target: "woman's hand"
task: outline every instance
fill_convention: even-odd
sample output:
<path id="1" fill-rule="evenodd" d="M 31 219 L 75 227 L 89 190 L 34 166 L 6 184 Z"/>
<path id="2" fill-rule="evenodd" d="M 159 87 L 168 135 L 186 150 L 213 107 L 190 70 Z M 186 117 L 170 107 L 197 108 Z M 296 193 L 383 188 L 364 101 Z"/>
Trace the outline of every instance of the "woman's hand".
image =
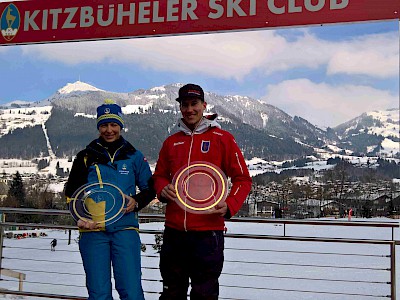
<path id="1" fill-rule="evenodd" d="M 138 209 L 138 204 L 134 198 L 130 196 L 126 195 L 123 195 L 126 197 L 124 198 L 128 200 L 127 206 L 125 210 L 125 213 L 128 213 L 134 211 L 137 207 Z"/>
<path id="2" fill-rule="evenodd" d="M 88 220 L 84 220 L 80 219 L 79 221 L 78 219 L 77 225 L 80 229 L 91 230 L 100 228 L 100 224 L 96 222 Z"/>

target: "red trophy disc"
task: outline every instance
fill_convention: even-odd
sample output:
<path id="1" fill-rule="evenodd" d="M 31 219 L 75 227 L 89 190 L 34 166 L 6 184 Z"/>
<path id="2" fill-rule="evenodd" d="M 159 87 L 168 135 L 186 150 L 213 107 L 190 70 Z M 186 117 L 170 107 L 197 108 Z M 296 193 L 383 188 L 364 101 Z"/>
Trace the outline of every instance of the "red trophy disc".
<path id="1" fill-rule="evenodd" d="M 183 209 L 195 214 L 207 213 L 216 206 L 216 205 L 225 201 L 227 194 L 227 178 L 223 171 L 217 166 L 209 162 L 195 161 L 177 171 L 172 182 L 175 188 L 177 196 L 177 204 Z"/>

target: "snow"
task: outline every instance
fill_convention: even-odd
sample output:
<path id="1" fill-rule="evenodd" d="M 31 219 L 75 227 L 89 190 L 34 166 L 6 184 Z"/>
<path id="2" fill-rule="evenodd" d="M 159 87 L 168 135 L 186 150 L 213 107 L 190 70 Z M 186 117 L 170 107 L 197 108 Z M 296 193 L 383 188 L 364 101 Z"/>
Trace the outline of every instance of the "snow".
<path id="1" fill-rule="evenodd" d="M 42 125 L 48 120 L 51 115 L 52 106 L 45 106 L 41 107 L 23 108 L 18 108 L 6 109 L 0 110 L 0 137 L 9 133 L 18 128 L 32 127 L 38 125 Z"/>
<path id="2" fill-rule="evenodd" d="M 18 171 L 21 174 L 36 174 L 37 172 L 37 165 L 29 160 L 11 159 L 1 159 L 0 162 L 0 169 L 2 173 L 4 172 L 7 174 L 14 174 Z"/>
<path id="3" fill-rule="evenodd" d="M 158 100 L 158 99 L 166 97 L 166 94 L 163 94 L 159 95 L 146 95 L 145 97 L 150 100 Z"/>
<path id="4" fill-rule="evenodd" d="M 154 87 L 149 90 L 154 91 L 158 91 L 156 92 L 160 91 L 162 92 L 166 91 L 165 86 L 162 86 L 158 87 Z"/>
<path id="5" fill-rule="evenodd" d="M 225 242 L 225 261 L 223 273 L 220 279 L 221 289 L 221 297 L 238 299 L 301 300 L 319 299 L 324 300 L 339 300 L 370 299 L 359 294 L 380 295 L 390 295 L 390 285 L 385 283 L 390 280 L 390 273 L 387 269 L 390 262 L 388 245 L 317 242 L 286 241 L 277 239 L 243 239 L 226 237 Z M 76 240 L 79 233 L 72 231 L 72 243 L 68 246 L 68 233 L 63 230 L 52 230 L 46 229 L 47 237 L 16 239 L 5 239 L 4 244 L 2 267 L 26 273 L 27 277 L 23 285 L 25 291 L 29 291 L 80 296 L 86 296 L 84 285 L 84 274 Z M 315 237 L 367 239 L 378 239 L 391 240 L 391 228 L 352 227 L 305 225 L 287 225 L 268 223 L 242 223 L 227 222 L 228 233 L 282 236 Z M 147 300 L 158 299 L 158 294 L 161 290 L 160 274 L 158 268 L 158 254 L 151 246 L 154 242 L 153 235 L 141 233 L 142 243 L 146 244 L 146 252 L 142 254 L 143 289 L 149 293 L 144 294 Z M 3 275 L 0 288 L 18 289 L 18 283 Z M 141 229 L 161 230 L 164 223 L 150 223 L 141 225 Z M 55 237 L 58 241 L 55 252 L 50 251 L 50 242 Z M 369 222 L 399 222 L 389 219 L 368 219 Z M 8 295 L 4 299 L 25 299 L 24 297 Z M 400 282 L 400 269 L 397 261 L 397 282 Z M 53 285 L 28 283 L 31 281 L 53 283 Z M 399 228 L 394 231 L 395 240 L 399 238 Z M 307 293 L 300 290 L 319 291 L 325 293 Z M 363 283 L 358 281 L 384 282 L 383 284 L 371 283 Z M 258 289 L 238 288 L 239 286 L 258 287 Z M 356 222 L 362 222 L 366 219 L 352 219 Z M 32 272 L 28 270 L 41 270 L 44 272 Z M 239 263 L 233 261 L 246 261 L 249 263 Z M 113 298 L 118 299 L 116 291 Z M 293 276 L 300 279 L 288 279 Z M 400 254 L 397 246 L 396 253 Z M 327 279 L 331 281 L 324 281 L 320 279 Z"/>
<path id="6" fill-rule="evenodd" d="M 87 91 L 104 91 L 91 85 L 80 81 L 77 81 L 73 83 L 68 83 L 67 85 L 60 89 L 58 91 L 59 94 L 68 94 L 70 93 L 80 91 L 78 92 Z"/>
<path id="7" fill-rule="evenodd" d="M 62 182 L 58 183 L 50 183 L 48 187 L 48 190 L 55 192 L 55 193 L 59 193 L 63 192 L 65 184 L 65 182 Z"/>
<path id="8" fill-rule="evenodd" d="M 135 114 L 142 113 L 147 111 L 151 108 L 153 104 L 151 103 L 149 103 L 145 105 L 128 105 L 124 107 L 122 107 L 122 112 L 126 115 L 131 114 Z M 88 118 L 96 119 L 97 117 L 96 115 L 80 113 L 77 113 L 73 116 L 80 116 Z"/>
<path id="9" fill-rule="evenodd" d="M 248 166 L 249 172 L 252 177 L 269 171 L 274 171 L 277 169 L 277 165 L 279 165 L 275 162 L 268 162 L 260 158 L 256 157 L 246 161 L 246 165 Z"/>
<path id="10" fill-rule="evenodd" d="M 250 165 L 262 164 L 266 164 L 268 162 L 260 158 L 256 157 L 255 157 L 251 159 L 246 162 Z"/>
<path id="11" fill-rule="evenodd" d="M 340 148 L 334 145 L 327 145 L 327 149 L 328 148 L 334 152 L 338 153 L 338 152 L 342 151 L 342 148 Z"/>
<path id="12" fill-rule="evenodd" d="M 260 114 L 262 115 L 260 115 L 262 119 L 263 123 L 263 126 L 261 127 L 265 128 L 267 125 L 268 119 L 269 121 L 269 116 L 267 114 L 263 113 Z"/>
<path id="13" fill-rule="evenodd" d="M 129 114 L 145 112 L 149 110 L 152 106 L 152 103 L 148 103 L 150 104 L 142 105 L 127 105 L 127 106 L 122 108 L 122 112 L 125 114 Z"/>
<path id="14" fill-rule="evenodd" d="M 79 116 L 93 119 L 96 119 L 97 117 L 98 116 L 89 114 L 81 113 L 77 113 L 73 116 L 75 117 Z"/>
<path id="15" fill-rule="evenodd" d="M 368 134 L 374 134 L 381 135 L 386 137 L 389 136 L 393 136 L 399 138 L 400 136 L 399 111 L 398 109 L 389 110 L 379 111 L 368 112 L 367 115 L 371 116 L 375 119 L 379 120 L 383 123 L 384 127 L 372 127 L 368 128 Z"/>
<path id="16" fill-rule="evenodd" d="M 400 143 L 398 142 L 393 141 L 387 138 L 386 138 L 382 141 L 381 146 L 382 144 L 382 148 L 380 151 L 381 154 L 384 153 L 391 156 L 395 153 L 396 153 L 400 152 Z"/>

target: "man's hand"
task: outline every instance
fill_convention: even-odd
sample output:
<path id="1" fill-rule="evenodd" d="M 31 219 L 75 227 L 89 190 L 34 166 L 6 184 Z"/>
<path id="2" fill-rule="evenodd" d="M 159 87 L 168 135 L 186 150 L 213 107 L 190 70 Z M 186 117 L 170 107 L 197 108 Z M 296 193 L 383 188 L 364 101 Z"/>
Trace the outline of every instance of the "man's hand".
<path id="1" fill-rule="evenodd" d="M 88 220 L 80 220 L 82 219 L 78 220 L 77 225 L 80 229 L 91 230 L 100 228 L 100 224 L 96 222 Z"/>
<path id="2" fill-rule="evenodd" d="M 166 199 L 171 201 L 175 201 L 176 199 L 177 198 L 175 189 L 173 185 L 171 184 L 167 184 L 162 190 L 160 194 L 160 196 Z"/>
<path id="3" fill-rule="evenodd" d="M 219 203 L 215 206 L 208 212 L 211 214 L 218 214 L 223 217 L 224 217 L 227 212 L 228 208 L 226 202 L 222 202 L 224 203 Z"/>
<path id="4" fill-rule="evenodd" d="M 123 195 L 126 197 L 124 198 L 128 200 L 127 206 L 125 210 L 125 213 L 128 213 L 134 211 L 137 206 L 138 208 L 137 203 L 133 197 L 127 195 Z"/>

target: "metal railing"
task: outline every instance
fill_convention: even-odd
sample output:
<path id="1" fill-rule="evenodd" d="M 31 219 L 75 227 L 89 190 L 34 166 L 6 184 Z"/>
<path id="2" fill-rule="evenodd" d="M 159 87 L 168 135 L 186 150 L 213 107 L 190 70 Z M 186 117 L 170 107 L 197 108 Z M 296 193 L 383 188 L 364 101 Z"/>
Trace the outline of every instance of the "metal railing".
<path id="1" fill-rule="evenodd" d="M 224 269 L 220 279 L 220 299 L 339 299 L 396 299 L 396 246 L 400 243 L 395 239 L 399 222 L 352 222 L 332 220 L 295 220 L 244 218 L 234 218 L 227 223 L 228 231 L 225 235 L 225 258 Z M 78 235 L 76 226 L 61 224 L 45 224 L 18 222 L 7 222 L 4 216 L 13 214 L 57 216 L 64 217 L 69 215 L 69 211 L 26 209 L 0 208 L 3 218 L 0 224 L 0 268 L 2 272 L 0 283 L 0 294 L 10 294 L 38 298 L 71 299 L 86 299 L 85 276 L 76 243 L 73 238 Z M 158 299 L 162 286 L 158 268 L 159 257 L 154 236 L 162 234 L 163 215 L 141 214 L 141 239 L 147 250 L 142 253 L 142 280 L 146 299 Z M 36 239 L 26 239 L 23 243 L 15 241 L 14 237 L 7 238 L 4 229 L 13 227 L 35 228 L 39 231 L 46 230 L 50 234 Z M 61 236 L 56 251 L 59 256 L 64 253 L 69 259 L 55 259 L 56 255 L 49 255 L 50 248 L 41 245 L 50 245 L 52 230 Z M 367 236 L 356 238 L 347 235 L 349 226 L 355 230 L 368 228 Z M 335 227 L 342 228 L 340 236 L 329 236 L 329 230 Z"/>

